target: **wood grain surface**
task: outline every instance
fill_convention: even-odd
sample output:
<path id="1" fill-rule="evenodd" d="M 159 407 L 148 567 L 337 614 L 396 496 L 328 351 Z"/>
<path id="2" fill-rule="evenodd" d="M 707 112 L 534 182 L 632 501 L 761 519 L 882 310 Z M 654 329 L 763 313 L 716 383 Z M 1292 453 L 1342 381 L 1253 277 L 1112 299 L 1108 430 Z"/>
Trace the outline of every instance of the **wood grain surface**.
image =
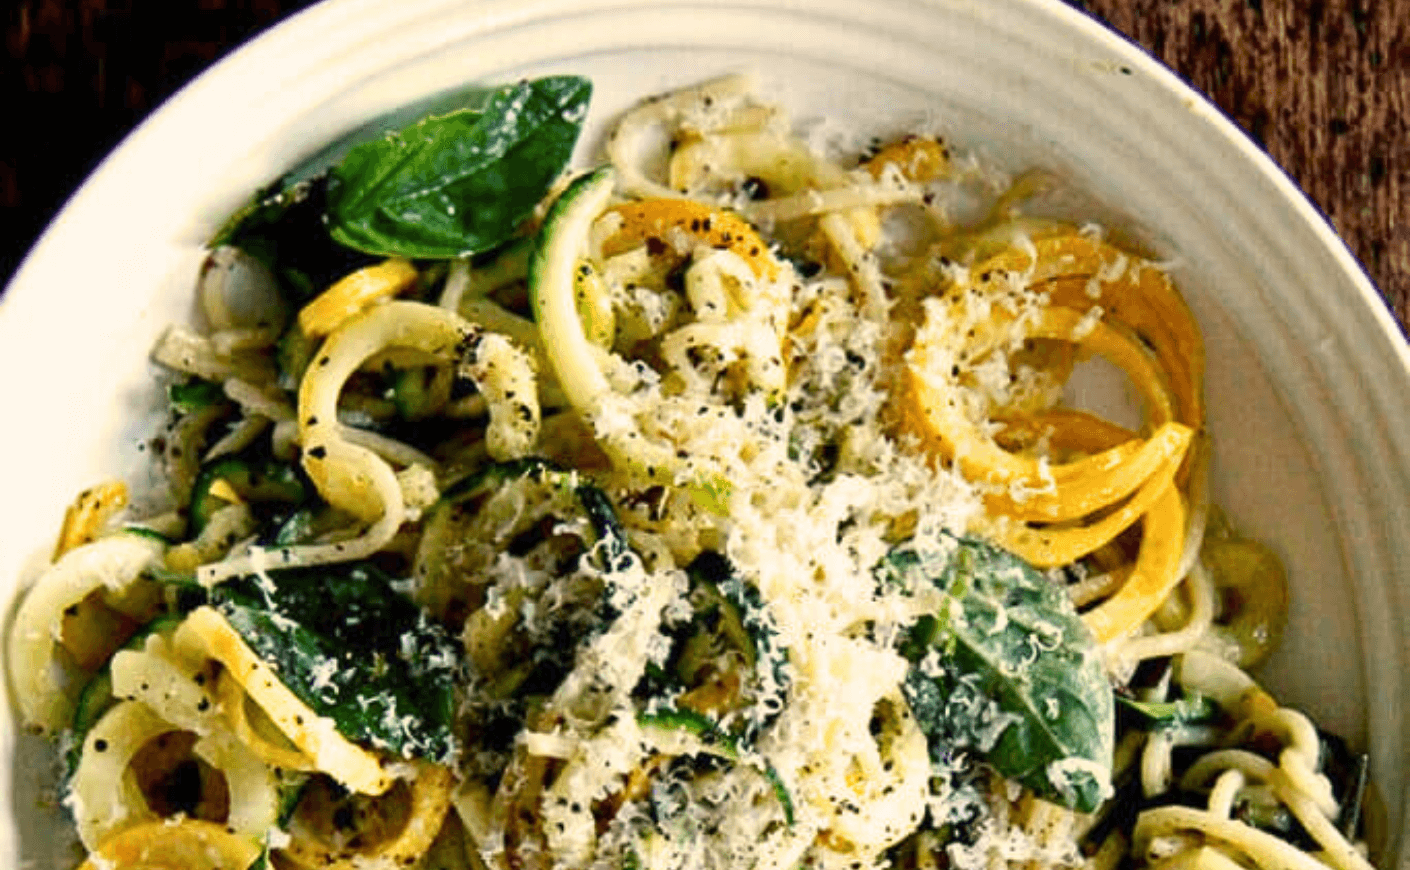
<path id="1" fill-rule="evenodd" d="M 1073 4 L 1085 9 L 1152 53 L 1206 95 L 1269 153 L 1318 205 L 1360 261 L 1405 328 L 1410 321 L 1410 0 L 1074 0 Z"/>
<path id="2" fill-rule="evenodd" d="M 1404 327 L 1410 320 L 1410 87 L 1410 0 L 1069 0 L 1148 50 L 1216 103 L 1272 156 L 1321 208 L 1361 262 Z M 166 97 L 248 37 L 308 4 L 284 0 L 20 0 L 6 4 L 4 69 L 0 81 L 4 133 L 0 137 L 0 279 L 7 279 L 34 238 L 101 157 Z"/>

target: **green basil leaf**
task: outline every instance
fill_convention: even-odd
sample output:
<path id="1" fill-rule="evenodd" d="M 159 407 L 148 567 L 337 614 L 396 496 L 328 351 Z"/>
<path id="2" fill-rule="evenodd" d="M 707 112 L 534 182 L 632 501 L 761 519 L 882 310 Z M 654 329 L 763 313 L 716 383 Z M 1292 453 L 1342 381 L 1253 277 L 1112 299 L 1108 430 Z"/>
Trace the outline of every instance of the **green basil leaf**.
<path id="1" fill-rule="evenodd" d="M 212 603 L 258 656 L 273 666 L 288 689 L 319 715 L 329 717 L 345 738 L 403 755 L 447 762 L 455 756 L 456 743 L 452 728 L 455 710 L 454 688 L 461 665 L 455 642 L 440 628 L 430 623 L 411 601 L 396 591 L 387 575 L 370 564 L 267 571 L 269 582 L 247 576 L 212 589 Z"/>
<path id="2" fill-rule="evenodd" d="M 266 266 L 275 277 L 283 297 L 295 306 L 301 306 L 339 278 L 375 261 L 374 257 L 336 243 L 329 235 L 324 219 L 327 194 L 327 175 L 321 174 L 296 182 L 280 178 L 257 193 L 249 203 L 234 214 L 208 243 L 211 250 L 224 244 L 239 248 Z"/>
<path id="3" fill-rule="evenodd" d="M 932 617 L 920 619 L 899 648 L 914 663 L 902 687 L 938 763 L 955 750 L 978 752 L 999 772 L 1026 785 L 1042 797 L 1083 812 L 1092 811 L 1110 791 L 1115 714 L 1113 696 L 1094 639 L 1061 588 L 1014 555 L 983 542 L 946 536 L 921 548 L 914 543 L 889 555 L 879 572 L 901 582 L 928 581 L 947 593 L 948 605 Z"/>
<path id="4" fill-rule="evenodd" d="M 278 225 L 291 210 L 307 199 L 310 184 L 294 184 L 281 177 L 260 190 L 244 205 L 230 216 L 208 243 L 208 247 L 213 248 L 229 244 L 238 244 L 241 240 L 258 237 L 260 229 Z M 256 243 L 250 253 L 263 253 Z"/>
<path id="5" fill-rule="evenodd" d="M 495 91 L 480 111 L 465 109 L 425 119 L 401 131 L 354 147 L 330 173 L 328 184 L 328 228 L 333 238 L 342 244 L 372 254 L 438 259 L 467 255 L 487 250 L 511 237 L 566 165 L 580 132 L 592 85 L 583 77 L 559 76 L 524 82 Z"/>

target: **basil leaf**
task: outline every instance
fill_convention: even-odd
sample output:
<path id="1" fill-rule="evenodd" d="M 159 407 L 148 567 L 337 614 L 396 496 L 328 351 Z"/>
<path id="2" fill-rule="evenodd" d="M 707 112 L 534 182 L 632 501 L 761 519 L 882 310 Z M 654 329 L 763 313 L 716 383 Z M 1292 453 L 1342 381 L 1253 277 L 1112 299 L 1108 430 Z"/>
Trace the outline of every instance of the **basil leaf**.
<path id="1" fill-rule="evenodd" d="M 918 622 L 899 648 L 913 663 L 902 688 L 929 742 L 933 760 L 942 764 L 954 750 L 976 751 L 1001 773 L 1024 784 L 1040 796 L 1081 812 L 1093 811 L 1109 792 L 1114 735 L 1114 700 L 1094 639 L 1060 588 L 1016 556 L 980 541 L 947 536 L 922 548 L 912 544 L 889 555 L 879 572 L 905 584 L 928 580 L 947 594 L 948 606 Z"/>
<path id="2" fill-rule="evenodd" d="M 329 717 L 344 737 L 404 756 L 449 762 L 457 751 L 452 729 L 455 707 L 454 689 L 461 663 L 455 644 L 445 632 L 428 621 L 415 605 L 393 589 L 390 579 L 371 564 L 359 563 L 348 566 L 268 570 L 267 575 L 272 584 L 247 576 L 212 589 L 212 603 L 258 656 L 273 666 L 288 689 L 319 715 Z"/>
<path id="3" fill-rule="evenodd" d="M 257 236 L 259 230 L 278 225 L 291 210 L 307 199 L 311 185 L 307 183 L 299 184 L 289 183 L 282 176 L 260 190 L 244 205 L 230 216 L 208 243 L 208 247 L 213 248 L 229 244 L 239 245 L 240 240 Z"/>
<path id="4" fill-rule="evenodd" d="M 333 238 L 342 244 L 371 254 L 429 258 L 451 258 L 487 250 L 508 239 L 541 199 L 566 164 L 579 135 L 592 85 L 583 77 L 559 76 L 516 84 L 494 92 L 480 111 L 465 109 L 425 119 L 401 131 L 354 147 L 330 173 L 328 184 L 328 228 Z"/>
<path id="5" fill-rule="evenodd" d="M 318 176 L 290 184 L 282 177 L 258 192 L 248 204 L 234 214 L 208 244 L 211 249 L 224 245 L 236 247 L 263 263 L 275 277 L 283 297 L 295 306 L 301 306 L 339 278 L 375 261 L 373 257 L 338 244 L 330 237 L 324 221 L 327 195 L 327 175 Z"/>

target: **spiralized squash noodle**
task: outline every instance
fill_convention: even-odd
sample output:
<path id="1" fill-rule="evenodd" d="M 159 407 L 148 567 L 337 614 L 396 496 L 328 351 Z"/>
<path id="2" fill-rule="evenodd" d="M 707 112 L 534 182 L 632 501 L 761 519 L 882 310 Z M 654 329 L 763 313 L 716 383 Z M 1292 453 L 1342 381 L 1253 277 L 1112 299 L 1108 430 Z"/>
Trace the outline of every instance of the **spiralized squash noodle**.
<path id="1" fill-rule="evenodd" d="M 378 795 L 390 786 L 393 778 L 374 754 L 354 744 L 338 733 L 332 721 L 312 711 L 284 685 L 270 665 L 256 655 L 221 615 L 212 608 L 202 607 L 192 612 L 177 630 L 172 642 L 189 657 L 207 657 L 221 664 L 231 680 L 237 683 L 299 750 L 308 756 L 318 770 L 326 772 L 354 791 Z"/>
<path id="2" fill-rule="evenodd" d="M 30 725 L 50 732 L 65 726 L 72 711 L 72 700 L 60 682 L 59 667 L 55 654 L 63 612 L 95 591 L 103 589 L 120 591 L 136 580 L 157 557 L 160 547 L 152 541 L 133 535 L 117 535 L 69 550 L 42 575 L 28 592 L 18 611 L 7 641 L 7 662 L 21 711 Z"/>
<path id="3" fill-rule="evenodd" d="M 174 822 L 167 820 L 148 821 L 119 832 L 99 846 L 79 870 L 100 870 L 105 867 L 114 870 L 244 870 L 252 865 L 260 855 L 260 847 L 255 841 L 229 832 L 221 825 L 205 821 L 187 819 Z"/>

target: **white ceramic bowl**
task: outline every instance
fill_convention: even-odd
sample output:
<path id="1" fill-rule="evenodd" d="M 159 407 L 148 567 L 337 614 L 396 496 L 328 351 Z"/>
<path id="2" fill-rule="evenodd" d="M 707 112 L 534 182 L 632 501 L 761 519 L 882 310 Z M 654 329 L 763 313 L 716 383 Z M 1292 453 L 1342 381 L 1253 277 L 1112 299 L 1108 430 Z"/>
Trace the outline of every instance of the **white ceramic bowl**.
<path id="1" fill-rule="evenodd" d="M 1210 424 L 1216 441 L 1215 494 L 1248 533 L 1272 542 L 1291 568 L 1294 596 L 1287 643 L 1262 676 L 1272 689 L 1368 750 L 1396 833 L 1392 862 L 1407 863 L 1399 842 L 1407 807 L 1410 619 L 1410 440 L 1410 351 L 1368 281 L 1333 232 L 1283 174 L 1215 109 L 1148 56 L 1056 0 L 761 0 L 723 4 L 693 0 L 334 0 L 291 19 L 229 57 L 165 105 L 100 167 L 38 244 L 0 303 L 0 358 L 7 423 L 0 466 L 0 601 L 50 543 L 65 504 L 85 485 L 145 467 L 137 444 L 148 435 L 160 397 L 149 384 L 148 350 L 165 323 L 188 316 L 201 242 L 251 191 L 374 117 L 462 85 L 553 72 L 584 72 L 597 83 L 584 161 L 604 122 L 641 95 L 743 67 L 759 71 L 766 90 L 807 118 L 829 117 L 854 130 L 893 129 L 937 117 L 954 140 L 1012 167 L 1045 165 L 1092 196 L 1101 217 L 1177 261 L 1173 272 L 1191 300 L 1208 339 Z M 8 710 L 0 715 L 0 763 L 9 785 L 0 792 L 0 865 L 66 866 L 70 856 L 58 843 L 55 811 L 37 807 L 35 784 L 49 761 L 41 741 L 19 736 Z"/>

